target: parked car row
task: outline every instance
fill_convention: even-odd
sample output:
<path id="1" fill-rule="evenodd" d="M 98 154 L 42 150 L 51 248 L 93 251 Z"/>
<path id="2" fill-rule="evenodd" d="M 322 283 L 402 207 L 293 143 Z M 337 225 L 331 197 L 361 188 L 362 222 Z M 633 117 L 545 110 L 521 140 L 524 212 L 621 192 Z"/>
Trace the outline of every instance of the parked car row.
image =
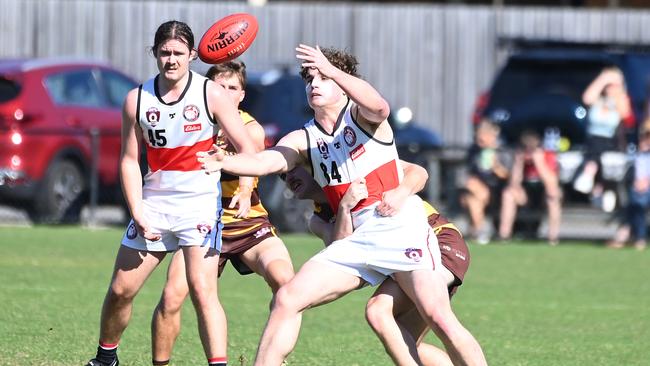
<path id="1" fill-rule="evenodd" d="M 583 162 L 587 132 L 588 108 L 582 101 L 582 95 L 586 88 L 605 68 L 616 67 L 622 71 L 634 116 L 629 125 L 634 127 L 622 125 L 620 132 L 620 150 L 608 152 L 601 157 L 602 181 L 606 189 L 617 193 L 619 205 L 625 200 L 625 187 L 629 161 L 629 153 L 634 151 L 637 136 L 635 122 L 647 117 L 650 85 L 650 52 L 646 49 L 608 45 L 516 40 L 509 40 L 514 51 L 496 75 L 488 90 L 478 97 L 472 123 L 476 124 L 485 117 L 500 125 L 503 141 L 514 146 L 523 130 L 534 129 L 544 138 L 548 148 L 557 150 L 560 182 L 563 186 L 565 204 L 579 204 L 588 202 L 589 197 L 573 190 L 572 183 Z"/>
<path id="2" fill-rule="evenodd" d="M 99 159 L 96 168 L 101 202 L 122 202 L 118 173 L 121 104 L 127 92 L 138 84 L 134 79 L 101 62 L 66 59 L 26 59 L 22 60 L 0 60 L 0 197 L 0 202 L 27 208 L 31 218 L 37 222 L 77 222 L 83 204 L 87 203 L 93 160 L 93 145 L 97 146 Z M 581 95 L 586 87 L 604 67 L 615 65 L 623 71 L 636 119 L 646 115 L 650 77 L 650 53 L 604 47 L 577 47 L 573 45 L 537 44 L 523 47 L 511 55 L 487 91 L 478 98 L 473 120 L 474 124 L 486 117 L 500 124 L 504 140 L 513 144 L 523 130 L 533 128 L 543 135 L 556 134 L 564 141 L 559 156 L 561 182 L 569 184 L 582 160 L 581 150 L 586 134 L 586 107 L 582 104 Z M 249 73 L 245 99 L 241 106 L 262 122 L 267 136 L 266 146 L 271 146 L 287 133 L 299 127 L 313 115 L 305 97 L 304 83 L 296 72 L 284 69 Z M 426 166 L 444 146 L 437 134 L 414 123 L 408 108 L 394 108 L 390 121 L 401 158 Z M 312 207 L 309 203 L 292 200 L 290 192 L 277 177 L 264 177 L 261 183 L 262 196 L 277 225 L 284 230 L 304 230 Z M 604 171 L 613 171 L 614 180 L 622 180 L 620 155 L 612 160 L 610 155 Z M 627 135 L 634 142 L 634 130 Z"/>
<path id="3" fill-rule="evenodd" d="M 132 78 L 101 62 L 65 59 L 0 60 L 0 202 L 27 208 L 30 217 L 36 222 L 58 223 L 78 221 L 82 206 L 87 200 L 92 164 L 93 144 L 98 148 L 97 175 L 101 202 L 118 202 L 122 199 L 118 174 L 118 163 L 120 148 L 121 104 L 127 92 L 138 84 Z"/>

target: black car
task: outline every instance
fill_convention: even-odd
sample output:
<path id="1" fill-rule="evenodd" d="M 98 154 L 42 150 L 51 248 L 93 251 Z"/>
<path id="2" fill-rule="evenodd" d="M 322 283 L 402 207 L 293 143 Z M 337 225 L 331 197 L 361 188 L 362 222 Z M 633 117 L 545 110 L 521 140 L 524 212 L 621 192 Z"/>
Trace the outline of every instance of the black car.
<path id="1" fill-rule="evenodd" d="M 276 69 L 259 73 L 249 73 L 247 77 L 246 96 L 239 107 L 251 114 L 263 125 L 266 135 L 266 146 L 273 146 L 281 137 L 294 130 L 301 128 L 303 124 L 313 117 L 313 113 L 307 102 L 304 82 L 297 72 L 292 73 L 288 70 Z M 264 205 L 269 211 L 273 222 L 280 230 L 291 231 L 305 231 L 307 222 L 313 209 L 310 202 L 292 199 L 292 194 L 277 176 L 270 176 L 260 179 L 260 189 Z M 411 121 L 411 114 L 409 108 L 398 108 L 388 119 L 393 129 L 398 152 L 402 159 L 424 165 L 431 154 L 435 154 L 442 146 L 442 139 L 434 132 L 418 126 Z"/>

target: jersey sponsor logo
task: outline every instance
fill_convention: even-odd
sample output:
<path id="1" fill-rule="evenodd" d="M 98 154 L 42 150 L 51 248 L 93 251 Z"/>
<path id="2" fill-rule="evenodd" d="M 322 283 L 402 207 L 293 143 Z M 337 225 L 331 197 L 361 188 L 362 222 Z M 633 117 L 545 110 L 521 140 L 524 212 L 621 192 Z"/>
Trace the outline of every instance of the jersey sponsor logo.
<path id="1" fill-rule="evenodd" d="M 206 236 L 211 233 L 212 228 L 211 225 L 204 223 L 199 223 L 196 227 L 200 234 L 205 237 Z"/>
<path id="2" fill-rule="evenodd" d="M 355 131 L 349 126 L 345 126 L 344 130 L 343 131 L 344 139 L 347 145 L 350 147 L 354 146 L 356 143 L 357 139 Z"/>
<path id="3" fill-rule="evenodd" d="M 155 107 L 151 107 L 145 112 L 147 122 L 153 127 L 155 127 L 158 122 L 160 121 L 160 111 Z"/>
<path id="4" fill-rule="evenodd" d="M 365 153 L 365 150 L 364 145 L 360 145 L 350 151 L 350 157 L 354 160 L 356 159 L 364 153 Z"/>
<path id="5" fill-rule="evenodd" d="M 318 138 L 316 142 L 317 142 L 317 147 L 323 159 L 328 159 L 329 157 L 329 151 L 327 143 L 322 139 L 320 138 Z"/>
<path id="6" fill-rule="evenodd" d="M 259 238 L 265 235 L 266 234 L 271 232 L 271 229 L 268 227 L 264 227 L 255 232 L 254 236 L 255 238 Z"/>
<path id="7" fill-rule="evenodd" d="M 202 127 L 200 123 L 198 123 L 194 124 L 184 125 L 184 132 L 190 132 L 199 131 L 203 128 Z"/>
<path id="8" fill-rule="evenodd" d="M 414 260 L 415 262 L 419 262 L 422 258 L 422 250 L 417 248 L 407 248 L 404 253 L 407 257 L 408 258 Z"/>
<path id="9" fill-rule="evenodd" d="M 132 223 L 128 226 L 126 235 L 128 239 L 132 240 L 136 238 L 138 234 L 134 223 Z"/>
<path id="10" fill-rule="evenodd" d="M 184 106 L 183 115 L 184 117 L 188 122 L 192 122 L 196 121 L 199 117 L 200 113 L 199 108 L 195 105 L 191 104 Z"/>

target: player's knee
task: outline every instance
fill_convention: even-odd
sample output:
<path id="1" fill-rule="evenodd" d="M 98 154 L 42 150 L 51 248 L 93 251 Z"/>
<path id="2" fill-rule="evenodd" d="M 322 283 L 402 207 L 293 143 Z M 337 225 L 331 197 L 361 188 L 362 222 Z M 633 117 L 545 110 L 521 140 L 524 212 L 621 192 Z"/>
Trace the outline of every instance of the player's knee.
<path id="1" fill-rule="evenodd" d="M 280 312 L 299 312 L 298 305 L 295 297 L 287 286 L 283 286 L 276 292 L 273 307 L 273 311 Z"/>
<path id="2" fill-rule="evenodd" d="M 109 289 L 106 297 L 108 302 L 116 303 L 120 303 L 132 301 L 137 293 L 137 289 L 134 289 L 128 286 L 125 286 L 121 284 L 112 283 Z"/>
<path id="3" fill-rule="evenodd" d="M 217 296 L 216 281 L 213 278 L 214 283 L 202 278 L 198 278 L 188 282 L 190 294 L 194 303 L 206 304 L 213 300 Z"/>
<path id="4" fill-rule="evenodd" d="M 280 288 L 287 283 L 293 278 L 294 274 L 290 268 L 286 268 L 285 270 L 276 271 L 274 274 L 267 279 L 267 282 L 271 288 L 273 293 L 277 293 Z"/>
<path id="5" fill-rule="evenodd" d="M 163 315 L 167 315 L 176 313 L 180 311 L 183 303 L 186 297 L 186 294 L 180 294 L 174 291 L 170 291 L 166 288 L 163 292 L 163 294 L 158 305 L 158 309 Z"/>
<path id="6" fill-rule="evenodd" d="M 372 329 L 379 332 L 382 328 L 386 317 L 392 317 L 392 306 L 385 301 L 380 298 L 374 297 L 367 302 L 366 307 L 365 314 L 366 320 Z"/>

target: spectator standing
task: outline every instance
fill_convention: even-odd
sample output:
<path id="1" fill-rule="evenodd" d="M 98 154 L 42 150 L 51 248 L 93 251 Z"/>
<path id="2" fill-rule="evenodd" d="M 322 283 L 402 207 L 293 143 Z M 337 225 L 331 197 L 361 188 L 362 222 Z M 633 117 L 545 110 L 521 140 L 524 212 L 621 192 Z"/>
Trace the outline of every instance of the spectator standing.
<path id="1" fill-rule="evenodd" d="M 509 151 L 502 147 L 499 140 L 500 128 L 492 121 L 485 119 L 478 124 L 475 133 L 475 142 L 468 152 L 469 176 L 465 185 L 465 193 L 462 198 L 462 205 L 467 208 L 470 218 L 470 237 L 481 244 L 487 244 L 489 240 L 489 233 L 484 227 L 484 222 L 486 210 L 491 204 L 497 203 L 509 176 L 509 172 L 512 162 L 512 157 Z"/>
<path id="2" fill-rule="evenodd" d="M 633 178 L 628 190 L 628 205 L 626 209 L 626 221 L 618 230 L 614 239 L 608 243 L 608 247 L 618 249 L 624 247 L 631 234 L 634 238 L 634 247 L 639 250 L 644 250 L 647 246 L 646 238 L 647 234 L 646 211 L 650 205 L 650 119 L 646 119 L 640 128 L 638 150 L 634 157 L 633 166 Z"/>
<path id="3" fill-rule="evenodd" d="M 548 243 L 555 246 L 558 242 L 561 213 L 561 193 L 558 175 L 558 165 L 555 151 L 545 150 L 541 147 L 541 141 L 539 136 L 535 131 L 528 130 L 523 132 L 520 138 L 520 147 L 516 150 L 509 184 L 503 191 L 501 207 L 499 234 L 500 238 L 507 240 L 511 237 L 518 205 L 522 206 L 532 202 L 534 206 L 541 198 L 545 199 L 548 212 Z"/>
<path id="4" fill-rule="evenodd" d="M 599 172 L 601 155 L 605 152 L 619 150 L 616 135 L 622 121 L 628 128 L 634 125 L 634 117 L 625 85 L 624 77 L 620 69 L 611 67 L 603 70 L 588 86 L 582 96 L 583 102 L 589 108 L 588 117 L 585 163 L 581 172 L 574 181 L 574 190 L 586 194 L 591 194 L 593 199 L 597 202 L 601 201 L 603 190 L 602 184 L 595 184 Z"/>

